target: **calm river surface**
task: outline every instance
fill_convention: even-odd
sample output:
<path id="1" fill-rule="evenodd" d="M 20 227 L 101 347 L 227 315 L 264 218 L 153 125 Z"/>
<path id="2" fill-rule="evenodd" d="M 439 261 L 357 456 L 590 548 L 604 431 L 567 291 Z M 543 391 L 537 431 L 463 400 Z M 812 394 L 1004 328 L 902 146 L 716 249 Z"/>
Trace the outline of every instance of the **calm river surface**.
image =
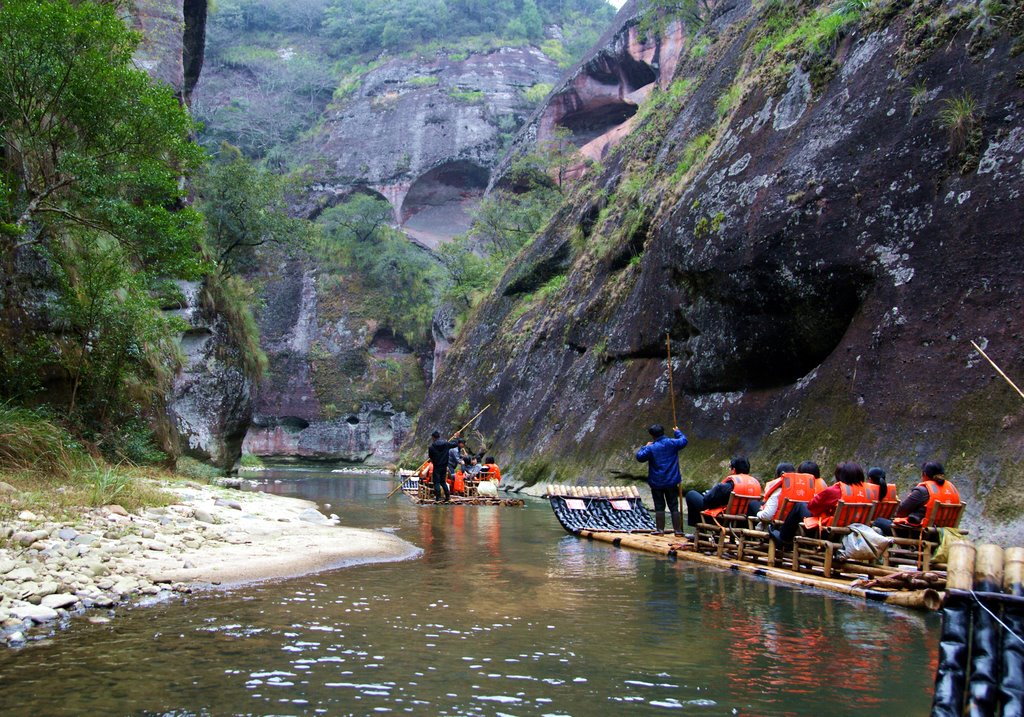
<path id="1" fill-rule="evenodd" d="M 329 504 L 347 526 L 389 529 L 423 549 L 422 557 L 406 563 L 360 566 L 308 577 L 204 594 L 145 608 L 123 609 L 113 623 L 93 626 L 80 619 L 57 639 L 0 654 L 0 715 L 367 715 L 388 713 L 426 715 L 589 715 L 624 714 L 775 715 L 928 715 L 939 624 L 937 617 L 777 586 L 762 579 L 690 565 L 566 536 L 544 502 L 530 502 L 525 509 L 478 507 L 416 508 L 402 496 L 383 501 L 392 483 L 379 477 L 342 477 L 289 471 L 265 489 Z"/>

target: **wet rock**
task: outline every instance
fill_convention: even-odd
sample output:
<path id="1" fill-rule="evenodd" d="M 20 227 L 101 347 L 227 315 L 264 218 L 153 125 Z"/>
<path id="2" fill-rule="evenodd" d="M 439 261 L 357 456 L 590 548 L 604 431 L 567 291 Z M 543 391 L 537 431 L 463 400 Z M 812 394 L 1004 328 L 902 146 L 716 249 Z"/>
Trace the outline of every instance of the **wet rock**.
<path id="1" fill-rule="evenodd" d="M 57 619 L 59 615 L 55 609 L 39 605 L 27 605 L 25 606 L 18 606 L 11 608 L 10 613 L 14 616 L 23 620 L 31 620 L 35 623 L 41 623 Z"/>
<path id="2" fill-rule="evenodd" d="M 298 515 L 299 520 L 315 524 L 324 524 L 329 522 L 329 519 L 314 508 L 307 508 Z"/>
<path id="3" fill-rule="evenodd" d="M 67 608 L 80 602 L 79 598 L 74 595 L 66 593 L 59 593 L 43 596 L 41 605 L 48 608 L 55 609 Z"/>

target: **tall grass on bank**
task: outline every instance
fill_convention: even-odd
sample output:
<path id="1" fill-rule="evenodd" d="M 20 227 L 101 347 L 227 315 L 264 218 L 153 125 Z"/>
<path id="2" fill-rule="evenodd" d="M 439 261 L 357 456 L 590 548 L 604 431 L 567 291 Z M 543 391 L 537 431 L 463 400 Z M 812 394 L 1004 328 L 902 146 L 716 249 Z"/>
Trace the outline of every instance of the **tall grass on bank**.
<path id="1" fill-rule="evenodd" d="M 4 403 L 0 405 L 0 480 L 11 485 L 15 491 L 0 506 L 0 519 L 26 509 L 54 515 L 70 514 L 79 508 L 104 505 L 115 502 L 130 510 L 146 505 L 160 505 L 169 503 L 171 497 L 141 475 L 146 474 L 156 475 L 155 471 L 120 465 L 112 465 L 90 454 L 80 442 L 45 412 Z"/>

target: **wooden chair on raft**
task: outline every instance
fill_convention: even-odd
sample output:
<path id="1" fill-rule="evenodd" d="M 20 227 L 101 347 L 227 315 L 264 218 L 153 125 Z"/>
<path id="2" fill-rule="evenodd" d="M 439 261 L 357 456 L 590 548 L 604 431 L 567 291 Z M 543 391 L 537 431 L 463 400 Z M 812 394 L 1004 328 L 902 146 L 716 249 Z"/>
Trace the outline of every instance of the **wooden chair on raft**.
<path id="1" fill-rule="evenodd" d="M 766 531 L 753 529 L 740 529 L 737 536 L 737 559 L 754 562 L 763 561 L 770 567 L 775 567 L 777 558 L 777 548 Z M 801 504 L 806 505 L 806 501 L 795 501 L 785 497 L 782 502 L 776 518 L 771 521 L 771 525 L 776 528 L 780 528 L 785 519 L 796 506 Z"/>
<path id="2" fill-rule="evenodd" d="M 841 539 L 851 532 L 848 526 L 854 523 L 870 524 L 873 519 L 877 503 L 847 503 L 840 500 L 835 508 L 830 526 L 809 529 L 801 528 L 804 534 L 795 537 L 792 558 L 792 568 L 798 572 L 809 571 L 820 568 L 826 578 L 831 577 L 837 562 L 837 552 L 842 546 Z"/>
<path id="3" fill-rule="evenodd" d="M 959 524 L 966 507 L 966 503 L 951 504 L 934 502 L 923 523 L 925 527 L 906 524 L 894 524 L 895 537 L 892 545 L 885 555 L 884 564 L 888 566 L 908 565 L 922 571 L 927 571 L 932 568 L 931 558 L 941 539 L 939 528 L 959 528 Z M 907 537 L 908 532 L 913 535 Z"/>
<path id="4" fill-rule="evenodd" d="M 723 557 L 726 546 L 737 531 L 751 527 L 751 520 L 747 514 L 752 502 L 760 499 L 760 496 L 744 496 L 731 493 L 728 504 L 723 512 L 717 515 L 712 515 L 707 511 L 702 511 L 700 523 L 695 527 L 693 548 L 696 552 L 713 553 L 719 558 Z"/>
<path id="5" fill-rule="evenodd" d="M 895 515 L 896 510 L 899 504 L 899 501 L 880 501 L 877 505 L 876 511 L 873 519 L 883 518 L 891 520 Z"/>

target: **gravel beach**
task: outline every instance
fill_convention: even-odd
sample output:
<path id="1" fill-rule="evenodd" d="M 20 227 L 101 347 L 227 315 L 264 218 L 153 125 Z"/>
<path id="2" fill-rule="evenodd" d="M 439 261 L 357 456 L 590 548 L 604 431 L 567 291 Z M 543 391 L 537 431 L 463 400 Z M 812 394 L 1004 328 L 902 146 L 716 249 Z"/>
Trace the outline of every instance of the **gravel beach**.
<path id="1" fill-rule="evenodd" d="M 202 587 L 236 585 L 268 579 L 291 577 L 360 563 L 396 561 L 415 557 L 420 549 L 386 532 L 340 527 L 336 519 L 322 515 L 312 501 L 190 483 L 167 488 L 179 498 L 173 505 L 130 513 L 117 504 L 89 510 L 74 519 L 61 522 L 27 511 L 0 525 L 0 597 L 0 644 L 17 646 L 54 624 L 63 624 L 79 613 L 94 622 L 110 620 L 110 608 L 148 596 L 186 593 Z"/>

